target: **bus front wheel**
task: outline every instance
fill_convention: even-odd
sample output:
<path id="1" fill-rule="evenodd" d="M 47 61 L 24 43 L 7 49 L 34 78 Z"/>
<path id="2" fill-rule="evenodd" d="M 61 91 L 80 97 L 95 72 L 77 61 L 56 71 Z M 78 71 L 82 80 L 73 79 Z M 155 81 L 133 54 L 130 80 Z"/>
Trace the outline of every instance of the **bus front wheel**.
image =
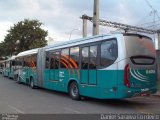
<path id="1" fill-rule="evenodd" d="M 70 83 L 72 84 L 69 85 L 69 93 L 70 97 L 74 100 L 80 100 L 80 95 L 78 86 L 77 82 L 74 81 Z"/>

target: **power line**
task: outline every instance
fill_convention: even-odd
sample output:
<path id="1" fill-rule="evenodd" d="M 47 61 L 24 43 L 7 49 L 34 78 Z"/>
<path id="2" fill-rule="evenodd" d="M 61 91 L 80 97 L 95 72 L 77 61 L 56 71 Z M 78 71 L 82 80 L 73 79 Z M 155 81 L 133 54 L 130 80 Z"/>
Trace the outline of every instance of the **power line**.
<path id="1" fill-rule="evenodd" d="M 153 27 L 158 28 L 160 25 L 160 24 L 153 24 L 155 25 L 151 25 L 144 28 L 155 28 Z"/>
<path id="2" fill-rule="evenodd" d="M 150 34 L 154 34 L 158 32 L 157 30 L 152 30 L 140 27 L 134 26 L 129 25 L 115 22 L 108 21 L 99 19 L 99 24 L 103 26 L 107 26 L 115 28 L 119 28 L 125 31 L 125 32 L 132 31 L 146 33 Z M 93 17 L 88 16 L 86 15 L 82 15 L 81 19 L 86 19 L 92 22 L 93 22 Z"/>
<path id="3" fill-rule="evenodd" d="M 156 9 L 150 4 L 148 0 L 145 0 L 149 7 L 151 8 L 154 15 L 154 19 L 155 19 L 155 15 L 157 15 L 158 19 L 160 19 L 160 17 Z"/>
<path id="4" fill-rule="evenodd" d="M 150 15 L 148 14 L 140 20 L 138 21 L 140 22 L 137 22 L 136 26 L 141 26 L 143 24 L 145 23 L 140 24 L 138 24 L 142 22 L 140 21 L 143 21 Z"/>
<path id="5" fill-rule="evenodd" d="M 137 25 L 139 26 L 142 26 L 150 24 L 154 24 L 156 22 L 160 22 L 160 20 L 158 20 L 154 22 L 152 21 L 153 22 L 148 22 L 141 24 Z"/>

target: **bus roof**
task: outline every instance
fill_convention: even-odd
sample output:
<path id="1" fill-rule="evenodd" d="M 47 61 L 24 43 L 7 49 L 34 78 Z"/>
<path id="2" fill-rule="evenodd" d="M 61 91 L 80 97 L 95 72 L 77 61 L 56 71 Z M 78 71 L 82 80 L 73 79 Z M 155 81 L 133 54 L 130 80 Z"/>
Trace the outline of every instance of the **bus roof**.
<path id="1" fill-rule="evenodd" d="M 37 49 L 33 49 L 22 52 L 21 52 L 15 57 L 19 57 L 26 56 L 38 53 L 38 49 L 40 48 L 35 48 Z"/>
<path id="2" fill-rule="evenodd" d="M 65 47 L 74 46 L 75 44 L 75 46 L 80 44 L 84 44 L 88 42 L 92 42 L 99 41 L 100 38 L 106 38 L 104 37 L 112 38 L 116 36 L 121 34 L 122 36 L 122 33 L 118 32 L 117 33 L 113 33 L 102 35 L 94 36 L 83 38 L 73 40 L 61 42 L 60 43 L 56 43 L 53 45 L 47 46 L 45 47 L 46 51 L 53 49 L 56 49 Z"/>
<path id="3" fill-rule="evenodd" d="M 103 36 L 104 35 L 100 35 L 96 36 L 93 36 L 84 38 L 76 39 L 68 41 L 59 42 L 54 44 L 55 45 L 46 46 L 46 48 L 50 48 L 59 46 L 60 45 L 65 45 L 73 43 L 85 41 L 89 39 L 98 38 Z"/>
<path id="4" fill-rule="evenodd" d="M 8 61 L 13 60 L 17 57 L 15 56 L 11 56 L 10 58 L 5 61 Z"/>

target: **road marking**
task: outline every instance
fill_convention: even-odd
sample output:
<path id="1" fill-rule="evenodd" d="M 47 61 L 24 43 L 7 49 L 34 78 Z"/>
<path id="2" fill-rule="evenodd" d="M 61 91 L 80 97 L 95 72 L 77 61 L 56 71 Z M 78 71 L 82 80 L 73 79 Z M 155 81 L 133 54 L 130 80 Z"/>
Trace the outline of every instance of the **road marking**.
<path id="1" fill-rule="evenodd" d="M 66 107 L 65 110 L 70 111 L 75 113 L 80 114 L 81 112 L 73 109 L 71 108 Z"/>
<path id="2" fill-rule="evenodd" d="M 11 105 L 8 105 L 9 108 L 10 106 L 10 108 L 15 110 L 15 111 L 19 113 L 23 114 L 25 113 L 21 110 Z"/>

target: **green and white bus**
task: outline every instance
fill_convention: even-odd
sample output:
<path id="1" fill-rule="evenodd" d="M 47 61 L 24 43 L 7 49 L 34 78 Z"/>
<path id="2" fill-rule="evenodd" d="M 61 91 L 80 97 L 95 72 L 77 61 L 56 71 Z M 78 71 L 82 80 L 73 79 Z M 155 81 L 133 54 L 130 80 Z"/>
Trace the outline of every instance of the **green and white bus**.
<path id="1" fill-rule="evenodd" d="M 85 38 L 66 42 L 60 43 L 54 45 L 41 48 L 34 50 L 26 51 L 18 54 L 16 59 L 21 59 L 23 64 L 16 75 L 20 82 L 24 82 L 31 85 L 32 89 L 36 86 L 52 90 L 60 91 L 64 92 L 69 93 L 72 99 L 78 100 L 82 96 L 84 96 L 101 99 L 115 99 L 128 98 L 136 96 L 151 94 L 155 93 L 157 91 L 156 86 L 157 79 L 156 74 L 155 49 L 152 40 L 148 37 L 142 35 L 136 34 L 130 34 L 114 33 L 116 34 L 103 35 Z"/>
<path id="2" fill-rule="evenodd" d="M 16 81 L 20 83 L 22 82 L 28 84 L 30 84 L 30 82 L 37 79 L 36 76 L 38 75 L 36 66 L 37 62 L 37 57 L 38 49 L 32 49 L 34 50 L 30 50 L 19 53 L 16 57 L 16 63 L 15 67 L 14 76 L 15 80 L 18 80 Z"/>
<path id="3" fill-rule="evenodd" d="M 15 56 L 13 56 L 9 58 L 8 59 L 3 61 L 3 68 L 2 72 L 3 76 L 10 78 L 14 79 L 12 78 L 14 78 L 15 64 Z"/>
<path id="4" fill-rule="evenodd" d="M 3 72 L 3 70 L 5 66 L 5 61 L 3 60 L 4 61 L 0 61 L 0 74 L 4 73 Z"/>

